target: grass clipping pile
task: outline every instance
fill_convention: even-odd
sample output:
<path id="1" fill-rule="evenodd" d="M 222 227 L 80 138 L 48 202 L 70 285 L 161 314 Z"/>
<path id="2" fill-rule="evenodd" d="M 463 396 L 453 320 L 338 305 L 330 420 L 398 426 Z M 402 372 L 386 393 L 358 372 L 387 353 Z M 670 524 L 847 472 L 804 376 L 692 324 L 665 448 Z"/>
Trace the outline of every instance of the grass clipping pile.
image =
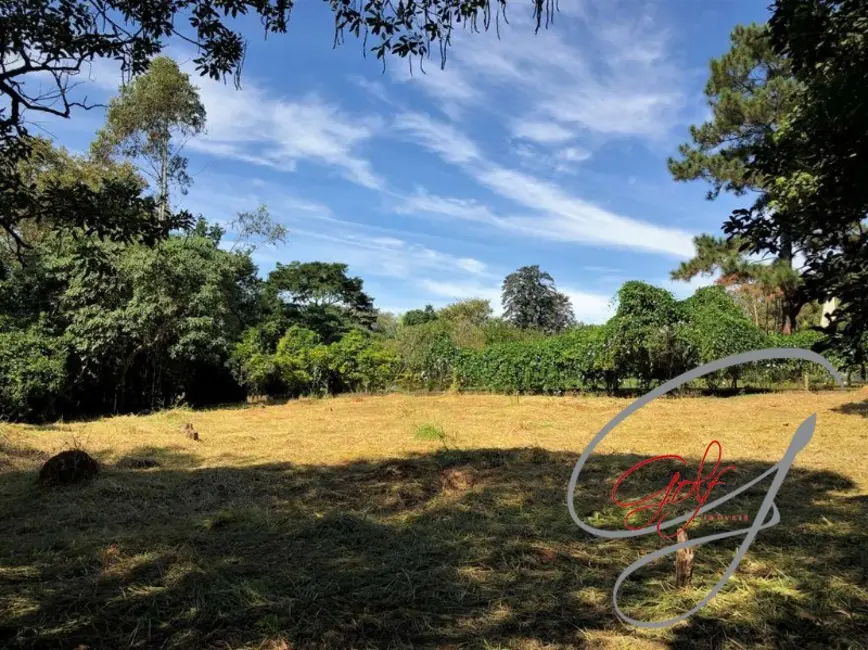
<path id="1" fill-rule="evenodd" d="M 48 459 L 41 468 L 39 474 L 39 483 L 47 485 L 68 485 L 85 481 L 94 477 L 99 471 L 99 464 L 84 451 L 76 449 L 62 452 Z"/>

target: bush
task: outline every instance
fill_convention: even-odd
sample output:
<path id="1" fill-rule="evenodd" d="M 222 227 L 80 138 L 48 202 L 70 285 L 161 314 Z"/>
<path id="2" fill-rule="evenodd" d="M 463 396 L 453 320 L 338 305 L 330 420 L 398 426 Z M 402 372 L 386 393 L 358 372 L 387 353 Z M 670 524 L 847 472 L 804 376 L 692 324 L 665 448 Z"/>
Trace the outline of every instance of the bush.
<path id="1" fill-rule="evenodd" d="M 461 353 L 450 336 L 447 324 L 439 319 L 419 325 L 400 327 L 395 341 L 396 351 L 400 361 L 398 380 L 407 388 L 424 388 L 428 390 L 444 390 L 451 385 L 453 377 L 453 366 Z"/>
<path id="2" fill-rule="evenodd" d="M 560 394 L 567 391 L 591 389 L 602 383 L 609 387 L 617 384 L 614 369 L 608 361 L 605 328 L 598 326 L 582 326 L 557 336 L 491 345 L 479 350 L 462 350 L 456 361 L 456 376 L 460 387 L 507 393 L 525 393 Z"/>
<path id="3" fill-rule="evenodd" d="M 700 290 L 684 302 L 687 321 L 683 334 L 690 348 L 690 360 L 697 365 L 703 365 L 736 354 L 769 347 L 766 334 L 743 314 L 721 287 L 708 287 Z M 747 366 L 738 365 L 708 375 L 704 378 L 711 388 L 715 389 L 722 380 L 729 379 L 732 388 L 737 387 L 737 382 L 748 370 Z"/>
<path id="4" fill-rule="evenodd" d="M 812 380 L 832 380 L 828 373 L 823 367 L 809 361 L 779 359 L 765 363 L 763 368 L 757 370 L 757 379 L 764 382 L 773 383 L 793 382 L 798 381 L 807 373 Z M 825 338 L 822 333 L 812 330 L 802 330 L 789 335 L 774 333 L 769 335 L 767 347 L 774 348 L 798 348 L 808 350 L 815 349 Z M 834 363 L 835 359 L 829 359 Z"/>
<path id="5" fill-rule="evenodd" d="M 681 324 L 684 319 L 684 310 L 669 291 L 636 280 L 624 284 L 618 293 L 618 310 L 607 324 L 608 345 L 613 367 L 623 376 L 636 378 L 644 388 L 656 381 L 663 381 L 678 375 L 686 369 L 689 358 L 689 345 L 684 336 L 684 330 Z"/>
<path id="6" fill-rule="evenodd" d="M 252 327 L 244 331 L 240 340 L 234 347 L 228 363 L 233 376 L 238 383 L 250 394 L 255 396 L 274 395 L 285 392 L 285 387 L 274 354 L 268 351 L 268 340 L 260 327 Z"/>
<path id="7" fill-rule="evenodd" d="M 332 361 L 317 333 L 296 324 L 288 329 L 278 343 L 274 358 L 281 379 L 289 395 L 296 396 L 330 389 L 328 379 Z"/>
<path id="8" fill-rule="evenodd" d="M 25 330 L 0 333 L 0 415 L 15 420 L 45 421 L 56 417 L 62 402 L 67 383 L 68 347 L 63 339 L 49 335 L 35 327 Z"/>

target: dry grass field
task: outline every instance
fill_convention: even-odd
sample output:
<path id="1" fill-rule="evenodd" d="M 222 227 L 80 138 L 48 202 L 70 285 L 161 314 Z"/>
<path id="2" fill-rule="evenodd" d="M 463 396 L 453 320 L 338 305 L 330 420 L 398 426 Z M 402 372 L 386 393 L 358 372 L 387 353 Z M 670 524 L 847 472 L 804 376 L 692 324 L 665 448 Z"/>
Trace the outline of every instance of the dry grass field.
<path id="1" fill-rule="evenodd" d="M 644 554 L 670 544 L 655 536 L 618 540 L 595 539 L 573 524 L 566 507 L 566 488 L 573 467 L 585 445 L 629 400 L 598 397 L 548 398 L 468 395 L 344 397 L 198 411 L 178 409 L 153 415 L 44 426 L 0 425 L 0 646 L 12 648 L 273 648 L 512 648 L 528 650 L 579 648 L 868 648 L 868 391 L 856 392 L 791 392 L 723 398 L 661 398 L 633 415 L 604 441 L 581 475 L 575 509 L 597 527 L 623 527 L 624 512 L 609 496 L 616 477 L 643 458 L 667 453 L 684 455 L 695 474 L 706 445 L 716 438 L 722 445 L 724 463 L 737 465 L 719 494 L 751 479 L 779 460 L 797 427 L 812 412 L 818 415 L 815 437 L 797 459 L 778 496 L 781 524 L 760 533 L 734 577 L 708 606 L 684 622 L 663 630 L 637 629 L 621 623 L 612 609 L 611 590 L 620 571 Z M 627 615 L 657 621 L 687 610 L 715 584 L 742 539 L 738 537 L 697 548 L 692 586 L 676 590 L 671 556 L 634 575 L 623 589 L 620 602 Z M 77 445 L 101 461 L 101 475 L 81 486 L 47 488 L 36 483 L 39 466 L 49 455 Z M 753 515 L 766 492 L 768 481 L 721 507 L 721 514 Z M 631 487 L 643 495 L 665 486 L 671 468 L 650 466 Z M 692 526 L 691 537 L 746 524 L 720 520 Z M 444 431 L 445 441 L 417 439 L 413 434 L 424 425 Z M 187 440 L 181 430 L 188 421 L 199 431 L 200 441 Z M 137 469 L 130 458 L 147 459 L 157 466 Z"/>

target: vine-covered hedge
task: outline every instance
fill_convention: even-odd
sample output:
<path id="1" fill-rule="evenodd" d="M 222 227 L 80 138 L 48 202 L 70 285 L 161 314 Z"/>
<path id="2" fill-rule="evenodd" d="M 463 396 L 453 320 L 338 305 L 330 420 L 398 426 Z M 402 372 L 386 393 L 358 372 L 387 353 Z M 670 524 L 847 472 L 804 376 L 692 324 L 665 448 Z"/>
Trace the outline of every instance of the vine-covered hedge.
<path id="1" fill-rule="evenodd" d="M 810 330 L 790 336 L 768 336 L 749 320 L 721 287 L 700 288 L 691 298 L 679 302 L 667 291 L 639 282 L 628 282 L 619 293 L 618 312 L 604 325 L 582 325 L 556 336 L 506 334 L 487 325 L 461 323 L 459 328 L 444 318 L 401 327 L 393 339 L 354 329 L 337 341 L 326 346 L 315 332 L 296 325 L 289 327 L 275 345 L 272 335 L 253 328 L 244 333 L 231 360 L 235 375 L 250 393 L 293 395 L 405 389 L 445 390 L 450 389 L 529 394 L 562 394 L 566 392 L 611 392 L 627 383 L 643 390 L 679 375 L 692 368 L 737 353 L 768 347 L 813 348 L 822 338 Z M 740 383 L 763 384 L 799 381 L 807 371 L 814 382 L 828 374 L 820 367 L 806 362 L 782 360 L 729 368 L 702 379 L 709 388 L 738 387 Z"/>

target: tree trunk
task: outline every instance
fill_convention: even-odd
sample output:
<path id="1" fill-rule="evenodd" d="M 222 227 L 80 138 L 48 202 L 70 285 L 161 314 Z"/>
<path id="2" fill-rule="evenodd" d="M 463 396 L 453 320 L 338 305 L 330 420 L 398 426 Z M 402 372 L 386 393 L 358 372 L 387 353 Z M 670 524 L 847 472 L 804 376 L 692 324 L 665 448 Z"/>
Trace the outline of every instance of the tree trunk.
<path id="1" fill-rule="evenodd" d="M 161 223 L 165 223 L 166 219 L 168 192 L 168 159 L 169 137 L 168 128 L 166 128 L 161 154 L 161 168 L 160 191 L 159 216 Z"/>
<path id="2" fill-rule="evenodd" d="M 795 296 L 789 295 L 784 291 L 781 300 L 782 332 L 785 335 L 790 335 L 795 331 L 796 325 L 796 317 L 798 313 L 798 309 L 793 309 Z M 793 254 L 793 245 L 790 233 L 783 231 L 781 235 L 780 249 L 778 257 L 780 261 L 784 262 L 790 268 L 792 268 Z"/>

